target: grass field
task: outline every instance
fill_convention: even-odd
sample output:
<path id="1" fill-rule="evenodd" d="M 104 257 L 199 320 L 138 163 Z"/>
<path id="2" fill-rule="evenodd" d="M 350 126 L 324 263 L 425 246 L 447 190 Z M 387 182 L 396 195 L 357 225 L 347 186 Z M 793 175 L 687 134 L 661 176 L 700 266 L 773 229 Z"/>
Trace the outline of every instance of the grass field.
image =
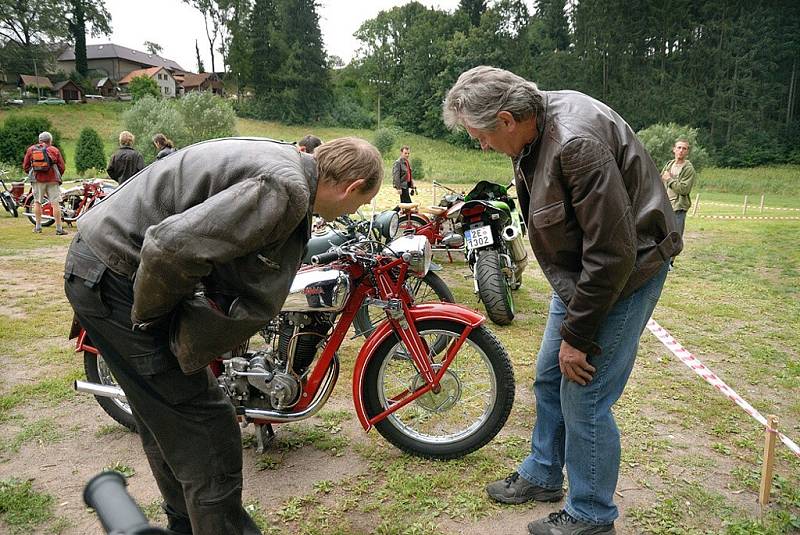
<path id="1" fill-rule="evenodd" d="M 551 289 L 533 261 L 516 296 L 518 316 L 510 327 L 490 326 L 512 355 L 517 383 L 517 400 L 506 427 L 491 444 L 459 461 L 426 462 L 400 453 L 374 432 L 365 435 L 354 419 L 349 383 L 359 340 L 349 340 L 340 352 L 343 373 L 329 405 L 312 420 L 277 427 L 278 440 L 263 456 L 254 452 L 252 431 L 244 429 L 245 503 L 266 534 L 445 534 L 524 533 L 526 522 L 552 511 L 563 504 L 502 507 L 488 500 L 482 486 L 511 472 L 529 449 L 530 428 L 536 416 L 530 387 Z M 82 360 L 65 338 L 71 316 L 62 288 L 61 272 L 69 237 L 57 238 L 51 229 L 34 236 L 26 219 L 16 219 L 0 212 L 0 378 L 0 533 L 101 533 L 95 518 L 80 503 L 81 484 L 99 470 L 111 466 L 130 473 L 130 490 L 153 520 L 163 522 L 158 506 L 158 494 L 136 437 L 113 423 L 89 396 L 73 393 L 70 383 L 83 375 Z M 615 411 L 623 440 L 622 467 L 616 500 L 622 512 L 616 526 L 619 534 L 694 535 L 771 535 L 800 533 L 800 460 L 778 443 L 776 473 L 772 483 L 772 504 L 761 522 L 757 503 L 764 430 L 749 416 L 679 362 L 652 335 L 644 333 L 634 373 Z M 800 221 L 717 220 L 688 217 L 685 249 L 669 278 L 654 318 L 761 413 L 779 415 L 779 429 L 798 442 L 800 433 Z M 499 156 L 468 153 L 419 137 L 402 138 L 431 168 L 430 177 L 445 180 L 456 189 L 468 189 L 472 170 L 500 180 L 509 164 Z M 442 274 L 459 302 L 480 311 L 466 265 L 441 258 Z M 701 214 L 735 214 L 738 208 L 715 203 L 740 204 L 744 194 L 701 189 Z M 239 133 L 298 139 L 307 129 L 240 120 Z M 86 121 L 115 120 L 92 115 L 104 104 L 86 105 L 91 119 L 76 115 L 58 125 L 68 143 Z M 787 168 L 751 170 L 750 184 L 794 180 Z M 767 192 L 767 207 L 800 207 L 800 196 Z M 313 129 L 324 138 L 347 134 L 370 136 L 365 131 Z M 384 188 L 376 204 L 388 208 L 395 200 L 393 191 Z M 433 192 L 428 178 L 421 184 L 419 200 L 432 200 Z M 119 126 L 104 126 L 103 139 L 113 137 Z"/>
<path id="2" fill-rule="evenodd" d="M 742 169 L 707 168 L 701 172 L 695 192 L 709 193 L 709 200 L 733 199 L 741 205 L 745 193 L 755 197 L 757 203 L 761 193 L 765 194 L 769 206 L 800 206 L 800 165 L 762 167 Z M 444 142 L 406 133 L 397 137 L 397 147 L 407 143 L 412 149 L 412 157 L 422 158 L 427 180 L 435 179 L 444 183 L 468 183 L 483 179 L 507 183 L 513 176 L 508 158 L 494 153 L 483 154 L 479 151 L 458 148 Z M 15 113 L 48 117 L 62 136 L 62 143 L 67 163 L 67 177 L 75 178 L 74 157 L 75 146 L 81 129 L 87 125 L 97 129 L 105 144 L 106 152 L 109 156 L 116 150 L 118 133 L 123 129 L 121 114 L 131 103 L 106 102 L 59 106 L 30 106 L 20 110 L 0 110 L 0 121 L 10 114 Z M 281 124 L 239 118 L 237 122 L 238 135 L 261 136 L 294 141 L 311 132 L 325 140 L 343 136 L 356 136 L 372 140 L 372 131 L 340 128 L 287 126 Z M 396 155 L 386 160 L 386 174 L 388 175 Z"/>

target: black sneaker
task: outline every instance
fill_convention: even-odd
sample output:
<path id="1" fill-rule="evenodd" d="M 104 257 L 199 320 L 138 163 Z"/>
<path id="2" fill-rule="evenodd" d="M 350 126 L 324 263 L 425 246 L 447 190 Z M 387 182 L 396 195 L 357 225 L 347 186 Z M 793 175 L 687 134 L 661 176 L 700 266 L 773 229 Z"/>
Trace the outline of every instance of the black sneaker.
<path id="1" fill-rule="evenodd" d="M 530 501 L 555 502 L 563 498 L 563 489 L 548 489 L 532 484 L 520 476 L 518 472 L 514 472 L 503 480 L 496 481 L 487 485 L 486 490 L 490 497 L 499 502 L 509 504 L 521 504 Z"/>
<path id="2" fill-rule="evenodd" d="M 564 510 L 549 514 L 547 518 L 541 519 L 528 524 L 528 531 L 530 535 L 615 535 L 616 531 L 613 523 L 601 525 L 587 523 L 576 519 Z"/>

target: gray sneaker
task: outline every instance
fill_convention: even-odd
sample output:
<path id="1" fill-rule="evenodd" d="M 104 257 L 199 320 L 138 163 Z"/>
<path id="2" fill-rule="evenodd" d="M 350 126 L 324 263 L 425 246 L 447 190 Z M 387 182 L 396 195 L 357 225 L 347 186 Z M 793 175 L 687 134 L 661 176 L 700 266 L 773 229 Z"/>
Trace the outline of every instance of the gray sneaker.
<path id="1" fill-rule="evenodd" d="M 490 497 L 499 502 L 509 504 L 521 504 L 532 500 L 546 502 L 556 502 L 563 498 L 563 489 L 547 489 L 530 483 L 520 476 L 518 472 L 514 472 L 503 480 L 496 481 L 487 485 L 486 490 Z"/>
<path id="2" fill-rule="evenodd" d="M 616 535 L 614 523 L 601 525 L 591 524 L 575 519 L 564 510 L 549 514 L 547 518 L 544 518 L 528 524 L 529 535 Z"/>

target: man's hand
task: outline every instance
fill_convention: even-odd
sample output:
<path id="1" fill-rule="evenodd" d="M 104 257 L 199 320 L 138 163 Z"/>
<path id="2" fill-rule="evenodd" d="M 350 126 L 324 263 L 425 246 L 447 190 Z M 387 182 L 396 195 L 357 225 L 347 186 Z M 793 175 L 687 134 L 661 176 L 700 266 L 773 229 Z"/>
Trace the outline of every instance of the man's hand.
<path id="1" fill-rule="evenodd" d="M 664 171 L 661 176 L 662 181 L 665 182 L 669 181 L 672 177 L 670 172 L 668 171 Z"/>
<path id="2" fill-rule="evenodd" d="M 584 386 L 590 382 L 596 369 L 587 362 L 587 354 L 575 348 L 565 341 L 562 340 L 559 355 L 559 363 L 562 374 L 572 381 Z"/>

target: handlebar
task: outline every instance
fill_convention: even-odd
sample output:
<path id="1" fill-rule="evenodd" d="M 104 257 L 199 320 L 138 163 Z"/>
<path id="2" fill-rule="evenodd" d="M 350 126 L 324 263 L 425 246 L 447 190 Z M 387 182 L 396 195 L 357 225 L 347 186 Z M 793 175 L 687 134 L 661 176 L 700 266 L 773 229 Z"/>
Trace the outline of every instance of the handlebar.
<path id="1" fill-rule="evenodd" d="M 341 256 L 338 250 L 334 250 L 312 256 L 311 259 L 311 263 L 314 265 L 328 264 L 336 260 Z"/>
<path id="2" fill-rule="evenodd" d="M 150 526 L 148 521 L 126 489 L 126 478 L 118 472 L 112 471 L 106 471 L 95 476 L 86 484 L 83 494 L 84 501 L 87 505 L 95 510 L 106 533 L 118 535 L 151 535 L 166 534 L 167 532 L 160 528 Z"/>

